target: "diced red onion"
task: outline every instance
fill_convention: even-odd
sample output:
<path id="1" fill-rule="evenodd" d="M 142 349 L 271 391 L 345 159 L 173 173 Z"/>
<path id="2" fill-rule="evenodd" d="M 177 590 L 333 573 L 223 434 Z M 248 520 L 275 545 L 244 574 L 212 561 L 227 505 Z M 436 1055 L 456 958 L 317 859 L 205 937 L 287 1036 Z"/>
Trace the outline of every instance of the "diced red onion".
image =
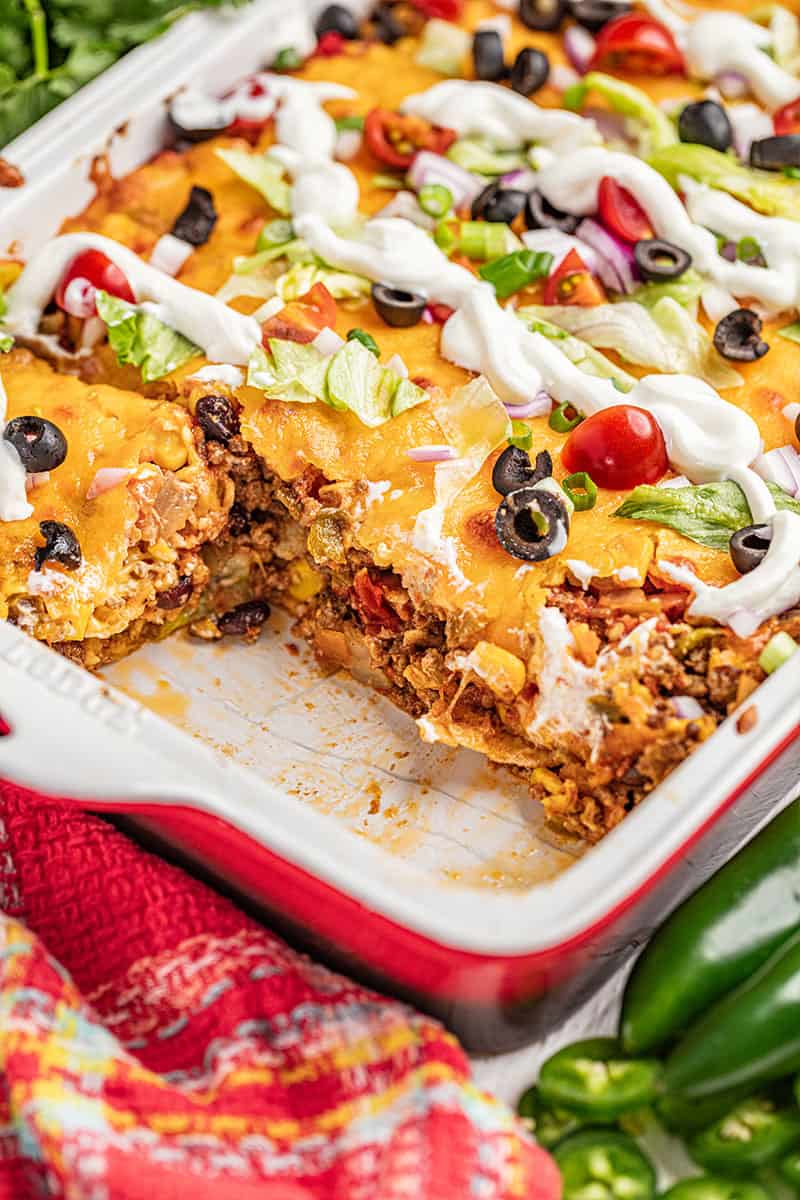
<path id="1" fill-rule="evenodd" d="M 716 285 L 711 284 L 704 288 L 700 298 L 703 309 L 709 320 L 715 325 L 731 312 L 739 307 L 738 303 L 732 295 L 724 289 Z"/>
<path id="2" fill-rule="evenodd" d="M 796 402 L 790 402 L 781 409 L 782 415 L 790 422 L 794 423 L 800 414 L 800 403 Z"/>
<path id="3" fill-rule="evenodd" d="M 627 119 L 624 114 L 600 107 L 590 106 L 582 109 L 582 114 L 585 118 L 594 120 L 596 126 L 604 141 L 621 141 L 630 146 L 634 145 L 636 139 L 629 136 Z"/>
<path id="4" fill-rule="evenodd" d="M 423 150 L 416 154 L 407 174 L 407 179 L 411 187 L 417 192 L 424 186 L 430 184 L 442 184 L 450 190 L 455 208 L 470 203 L 485 186 L 485 180 L 478 178 L 473 174 L 444 156 Z"/>
<path id="5" fill-rule="evenodd" d="M 457 457 L 455 450 L 450 445 L 440 444 L 431 444 L 412 448 L 407 451 L 407 456 L 413 460 L 419 462 L 438 462 L 449 461 Z"/>
<path id="6" fill-rule="evenodd" d="M 581 74 L 585 74 L 594 55 L 596 47 L 596 41 L 590 32 L 581 25 L 573 25 L 567 29 L 563 39 L 564 50 L 572 66 Z"/>
<path id="7" fill-rule="evenodd" d="M 752 468 L 759 476 L 767 482 L 775 483 L 795 498 L 800 494 L 800 455 L 792 445 L 788 444 L 781 447 L 773 449 L 761 455 L 753 461 Z"/>
<path id="8" fill-rule="evenodd" d="M 731 614 L 727 621 L 728 625 L 737 636 L 741 638 L 746 638 L 751 636 L 757 629 L 761 622 L 761 619 L 757 613 L 751 610 L 742 608 Z"/>
<path id="9" fill-rule="evenodd" d="M 685 475 L 681 475 L 661 481 L 656 486 L 660 488 L 677 488 L 691 486 L 690 480 Z"/>
<path id="10" fill-rule="evenodd" d="M 45 484 L 49 481 L 50 475 L 50 471 L 43 471 L 41 472 L 34 472 L 26 475 L 25 480 L 25 485 L 26 491 L 31 491 Z"/>
<path id="11" fill-rule="evenodd" d="M 528 168 L 518 168 L 502 175 L 500 181 L 503 187 L 512 188 L 523 191 L 528 192 L 537 186 L 537 173 Z"/>
<path id="12" fill-rule="evenodd" d="M 63 308 L 69 314 L 77 318 L 85 319 L 96 314 L 96 305 L 95 300 L 96 288 L 87 278 L 77 277 L 70 281 L 65 290 L 63 300 Z"/>
<path id="13" fill-rule="evenodd" d="M 426 324 L 430 325 L 437 324 L 433 314 L 427 305 L 423 311 L 422 318 L 422 322 Z"/>
<path id="14" fill-rule="evenodd" d="M 635 289 L 638 275 L 632 247 L 610 233 L 602 226 L 591 218 L 585 218 L 577 228 L 577 235 L 597 251 L 599 258 L 596 271 L 604 285 L 612 290 L 629 294 Z"/>
<path id="15" fill-rule="evenodd" d="M 564 92 L 578 82 L 580 77 L 577 71 L 573 68 L 565 64 L 557 64 L 552 67 L 549 78 L 549 82 L 557 91 Z"/>
<path id="16" fill-rule="evenodd" d="M 719 73 L 715 78 L 715 83 L 722 95 L 727 99 L 737 99 L 749 93 L 749 85 L 746 77 L 739 72 L 731 71 L 725 71 Z"/>
<path id="17" fill-rule="evenodd" d="M 517 405 L 506 403 L 504 406 L 510 418 L 523 420 L 529 418 L 549 414 L 552 408 L 552 397 L 544 390 L 538 392 L 532 400 L 524 404 Z"/>
<path id="18" fill-rule="evenodd" d="M 345 345 L 345 341 L 331 327 L 324 327 L 311 343 L 325 358 L 337 352 L 341 347 Z"/>
<path id="19" fill-rule="evenodd" d="M 377 215 L 381 217 L 399 217 L 410 221 L 421 228 L 430 231 L 435 228 L 435 220 L 421 209 L 414 193 L 406 190 L 397 192 Z"/>
<path id="20" fill-rule="evenodd" d="M 704 710 L 696 698 L 687 695 L 671 696 L 671 702 L 676 716 L 682 719 L 687 719 L 692 720 L 701 718 L 704 714 Z"/>
<path id="21" fill-rule="evenodd" d="M 86 500 L 92 500 L 126 481 L 133 474 L 132 469 L 126 468 L 100 468 L 96 473 L 88 488 L 86 495 Z"/>
<path id="22" fill-rule="evenodd" d="M 400 376 L 406 380 L 409 376 L 409 371 L 402 357 L 398 354 L 394 354 L 389 360 L 386 365 L 387 369 Z"/>
<path id="23" fill-rule="evenodd" d="M 362 146 L 363 136 L 360 130 L 354 129 L 340 131 L 335 144 L 334 157 L 338 160 L 344 162 L 352 160 L 359 152 Z"/>
<path id="24" fill-rule="evenodd" d="M 739 157 L 744 161 L 749 160 L 750 149 L 752 142 L 773 135 L 774 129 L 771 116 L 758 106 L 750 103 L 731 106 L 727 111 L 732 126 L 734 147 Z"/>
<path id="25" fill-rule="evenodd" d="M 165 234 L 157 242 L 150 256 L 150 265 L 173 277 L 177 274 L 193 251 L 194 246 L 171 234 Z"/>
<path id="26" fill-rule="evenodd" d="M 106 335 L 106 326 L 102 319 L 98 316 L 92 316 L 84 320 L 80 338 L 80 345 L 81 349 L 90 350 L 103 341 Z"/>

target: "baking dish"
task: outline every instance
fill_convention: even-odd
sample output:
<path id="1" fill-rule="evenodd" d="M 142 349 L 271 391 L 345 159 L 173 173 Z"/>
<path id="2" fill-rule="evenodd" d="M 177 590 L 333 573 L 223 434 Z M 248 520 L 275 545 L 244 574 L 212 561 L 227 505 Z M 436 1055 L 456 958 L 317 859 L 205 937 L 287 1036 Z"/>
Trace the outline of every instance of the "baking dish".
<path id="1" fill-rule="evenodd" d="M 629 940 L 640 901 L 714 821 L 798 735 L 800 703 L 791 668 L 780 669 L 748 703 L 758 716 L 751 729 L 733 717 L 600 846 L 579 859 L 576 848 L 549 835 L 513 781 L 485 769 L 474 756 L 421 746 L 408 720 L 350 680 L 320 676 L 277 623 L 255 648 L 197 646 L 181 641 L 148 647 L 104 676 L 172 717 L 194 740 L 7 626 L 0 633 L 4 662 L 0 709 L 12 732 L 0 744 L 0 774 L 33 787 L 135 814 L 139 824 L 202 862 L 352 967 L 357 964 L 384 983 L 444 1014 L 472 1045 L 500 1049 L 537 1033 L 531 1002 L 586 962 Z M 27 253 L 91 198 L 93 158 L 106 148 L 113 173 L 129 171 L 161 145 L 165 131 L 164 98 L 188 80 L 220 92 L 285 45 L 304 45 L 309 28 L 300 5 L 287 15 L 271 0 L 262 0 L 236 17 L 194 16 L 157 45 L 138 51 L 23 137 L 7 152 L 29 179 L 25 188 L 0 202 L 0 244 Z M 792 783 L 793 760 L 780 771 L 767 800 L 777 802 Z M 49 730 L 46 762 L 39 751 L 42 728 Z"/>

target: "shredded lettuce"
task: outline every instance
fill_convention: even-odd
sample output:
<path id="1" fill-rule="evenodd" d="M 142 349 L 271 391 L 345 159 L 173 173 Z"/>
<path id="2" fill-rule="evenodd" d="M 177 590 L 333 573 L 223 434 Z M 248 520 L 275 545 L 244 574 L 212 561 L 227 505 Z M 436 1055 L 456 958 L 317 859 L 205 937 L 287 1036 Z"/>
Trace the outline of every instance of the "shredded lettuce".
<path id="1" fill-rule="evenodd" d="M 650 98 L 645 92 L 631 84 L 600 72 L 589 72 L 563 94 L 563 107 L 577 111 L 584 107 L 588 94 L 595 92 L 605 99 L 612 110 L 636 122 L 640 135 L 639 153 L 648 155 L 664 147 L 673 145 L 679 141 L 675 127 L 663 111 Z"/>
<path id="2" fill-rule="evenodd" d="M 470 34 L 456 25 L 434 17 L 426 22 L 415 58 L 417 64 L 438 72 L 444 76 L 458 77 L 464 74 L 463 68 L 471 50 L 472 38 Z"/>
<path id="3" fill-rule="evenodd" d="M 11 335 L 0 332 L 0 353 L 6 353 L 10 352 L 14 344 L 14 339 Z"/>
<path id="4" fill-rule="evenodd" d="M 307 244 L 300 239 L 293 239 L 283 244 L 276 245 L 248 256 L 238 256 L 234 258 L 234 272 L 238 274 L 251 274 L 257 272 L 269 264 L 282 258 L 286 258 L 292 261 L 296 255 L 306 258 L 313 258 L 313 254 Z"/>
<path id="5" fill-rule="evenodd" d="M 284 171 L 281 165 L 264 155 L 233 149 L 218 148 L 215 152 L 241 180 L 257 190 L 274 210 L 283 215 L 287 215 L 291 212 L 290 195 L 290 187 L 283 177 Z"/>
<path id="6" fill-rule="evenodd" d="M 662 147 L 649 157 L 649 165 L 665 177 L 674 188 L 680 188 L 680 176 L 688 176 L 698 181 L 728 193 L 766 215 L 800 219 L 800 183 L 779 173 L 752 168 L 739 163 L 731 156 L 700 144 L 681 143 L 677 145 Z"/>
<path id="7" fill-rule="evenodd" d="M 744 493 L 739 485 L 732 480 L 679 488 L 642 485 L 636 488 L 616 511 L 614 516 L 655 522 L 673 529 L 693 541 L 717 550 L 727 550 L 730 539 L 734 532 L 752 523 L 752 515 Z M 767 483 L 778 509 L 785 509 L 800 514 L 800 503 L 774 484 Z"/>
<path id="8" fill-rule="evenodd" d="M 478 473 L 486 460 L 494 450 L 508 441 L 512 434 L 512 424 L 503 405 L 485 378 L 481 376 L 449 394 L 439 393 L 432 402 L 432 412 L 444 434 L 444 441 L 456 451 L 457 458 L 436 464 L 434 471 L 435 503 L 434 509 L 428 510 L 433 532 L 440 536 L 445 513 L 457 496 Z"/>
<path id="9" fill-rule="evenodd" d="M 468 171 L 487 176 L 497 176 L 527 165 L 527 160 L 524 150 L 496 151 L 487 140 L 475 137 L 458 139 L 448 150 L 446 156 Z"/>
<path id="10" fill-rule="evenodd" d="M 145 306 L 137 306 L 98 290 L 96 297 L 98 314 L 107 326 L 109 344 L 116 354 L 120 364 L 130 364 L 140 368 L 142 380 L 148 383 L 162 378 L 202 352 L 200 348 L 163 322 Z"/>
<path id="11" fill-rule="evenodd" d="M 661 283 L 649 282 L 640 285 L 629 295 L 628 299 L 650 308 L 654 307 L 662 298 L 669 297 L 688 309 L 694 307 L 708 283 L 698 272 L 690 268 L 677 279 Z"/>
<path id="12" fill-rule="evenodd" d="M 800 321 L 799 321 L 783 327 L 777 331 L 779 336 L 791 341 L 798 343 L 800 343 Z"/>
<path id="13" fill-rule="evenodd" d="M 371 294 L 371 282 L 363 276 L 329 267 L 318 262 L 298 263 L 276 281 L 276 293 L 286 302 L 292 301 L 305 294 L 317 283 L 323 283 L 335 299 L 358 299 Z"/>
<path id="14" fill-rule="evenodd" d="M 635 377 L 626 372 L 593 347 L 588 342 L 570 334 L 566 329 L 548 319 L 555 310 L 551 307 L 530 306 L 518 309 L 516 314 L 527 326 L 531 331 L 539 333 L 558 344 L 559 349 L 577 366 L 587 374 L 611 380 L 616 388 L 623 392 L 628 392 L 634 387 L 637 381 Z"/>
<path id="15" fill-rule="evenodd" d="M 320 401 L 328 402 L 326 379 L 330 361 L 313 346 L 280 339 L 269 339 L 269 356 L 260 346 L 254 351 L 248 364 L 247 384 L 267 392 L 271 398 L 290 402 L 309 403 Z"/>
<path id="16" fill-rule="evenodd" d="M 653 368 L 663 373 L 679 373 L 697 375 L 716 389 L 739 386 L 743 383 L 741 375 L 718 354 L 707 332 L 677 301 L 669 297 L 662 297 L 649 309 L 631 300 L 589 307 L 575 305 L 523 310 L 540 315 L 597 348 L 614 350 L 624 359 L 636 365 Z"/>

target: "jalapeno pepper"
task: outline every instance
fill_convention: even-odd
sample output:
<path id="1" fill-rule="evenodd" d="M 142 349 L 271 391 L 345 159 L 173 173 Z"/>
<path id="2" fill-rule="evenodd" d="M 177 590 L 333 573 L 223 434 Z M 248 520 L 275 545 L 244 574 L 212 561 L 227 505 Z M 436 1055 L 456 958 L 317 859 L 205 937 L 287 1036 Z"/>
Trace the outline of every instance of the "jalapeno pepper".
<path id="1" fill-rule="evenodd" d="M 666 1090 L 692 1098 L 711 1095 L 728 1087 L 745 1086 L 756 1087 L 795 1072 L 800 1066 L 800 934 L 799 930 L 752 976 L 713 1007 L 692 1027 L 667 1060 L 664 1077 Z M 796 878 L 784 886 L 797 888 Z"/>
<path id="2" fill-rule="evenodd" d="M 714 1175 L 704 1175 L 681 1180 L 661 1195 L 660 1200 L 772 1200 L 770 1193 L 757 1182 L 745 1180 L 732 1179 Z"/>
<path id="3" fill-rule="evenodd" d="M 365 141 L 369 150 L 380 162 L 395 168 L 408 168 L 419 150 L 426 150 L 442 155 L 456 139 L 455 130 L 434 126 L 419 116 L 401 114 L 384 108 L 375 108 L 366 116 L 364 128 Z"/>
<path id="4" fill-rule="evenodd" d="M 538 1088 L 535 1084 L 523 1094 L 518 1103 L 518 1114 L 531 1130 L 537 1142 L 545 1148 L 550 1149 L 581 1128 L 583 1123 L 580 1117 L 564 1109 L 549 1105 L 543 1098 Z"/>
<path id="5" fill-rule="evenodd" d="M 800 924 L 800 802 L 795 801 L 719 872 L 683 903 L 660 929 L 636 963 L 625 990 L 620 1028 L 623 1049 L 632 1054 L 653 1051 L 687 1028 L 694 1018 L 757 970 Z"/>
<path id="6" fill-rule="evenodd" d="M 553 1155 L 561 1171 L 563 1184 L 563 1200 L 651 1200 L 655 1193 L 656 1181 L 655 1171 L 651 1162 L 628 1135 L 617 1131 L 588 1129 L 568 1137 L 554 1148 Z"/>
<path id="7" fill-rule="evenodd" d="M 735 1106 L 750 1095 L 750 1087 L 727 1090 L 708 1097 L 690 1100 L 680 1096 L 666 1095 L 659 1100 L 655 1107 L 659 1119 L 668 1130 L 679 1135 L 686 1135 L 705 1129 L 732 1110 Z"/>
<path id="8" fill-rule="evenodd" d="M 781 1158 L 800 1140 L 800 1112 L 792 1108 L 781 1108 L 767 1095 L 754 1095 L 742 1101 L 708 1128 L 694 1135 L 688 1142 L 688 1149 L 691 1156 L 700 1166 L 730 1175 L 748 1174 Z"/>
<path id="9" fill-rule="evenodd" d="M 782 1159 L 779 1168 L 781 1177 L 796 1190 L 800 1192 L 800 1150 L 795 1150 Z"/>
<path id="10" fill-rule="evenodd" d="M 617 1040 L 605 1037 L 580 1041 L 564 1047 L 543 1064 L 540 1072 L 539 1087 L 542 1097 L 551 1105 L 562 1106 L 590 1119 L 613 1120 L 624 1113 L 650 1104 L 656 1098 L 661 1065 L 656 1059 L 627 1059 Z"/>

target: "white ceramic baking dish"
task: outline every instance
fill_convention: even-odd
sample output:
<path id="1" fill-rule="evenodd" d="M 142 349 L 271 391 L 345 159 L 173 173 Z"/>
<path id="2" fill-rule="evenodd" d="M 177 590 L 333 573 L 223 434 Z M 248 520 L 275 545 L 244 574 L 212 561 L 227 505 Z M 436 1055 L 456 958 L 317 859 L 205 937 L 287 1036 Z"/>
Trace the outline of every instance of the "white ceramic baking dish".
<path id="1" fill-rule="evenodd" d="M 139 828 L 204 865 L 330 957 L 439 1012 L 477 1049 L 501 1049 L 537 1035 L 537 1000 L 591 963 L 596 968 L 637 943 L 643 929 L 687 887 L 671 870 L 704 835 L 699 860 L 711 862 L 712 824 L 738 799 L 737 838 L 787 797 L 795 783 L 800 753 L 787 751 L 800 731 L 800 689 L 794 664 L 783 667 L 746 702 L 758 713 L 754 727 L 739 733 L 736 714 L 601 844 L 584 855 L 549 832 L 520 783 L 469 754 L 421 744 L 411 720 L 349 678 L 324 676 L 293 641 L 285 622 L 276 617 L 256 647 L 194 643 L 182 637 L 147 648 L 95 678 L 0 622 L 0 712 L 11 732 L 0 740 L 0 776 L 99 809 L 134 815 Z M 26 255 L 89 201 L 94 157 L 105 152 L 115 176 L 130 171 L 162 146 L 167 133 L 164 100 L 189 81 L 221 92 L 287 45 L 306 45 L 310 28 L 305 5 L 258 0 L 235 15 L 192 15 L 158 42 L 136 51 L 37 125 L 4 152 L 27 176 L 24 188 L 0 195 L 0 251 Z"/>

